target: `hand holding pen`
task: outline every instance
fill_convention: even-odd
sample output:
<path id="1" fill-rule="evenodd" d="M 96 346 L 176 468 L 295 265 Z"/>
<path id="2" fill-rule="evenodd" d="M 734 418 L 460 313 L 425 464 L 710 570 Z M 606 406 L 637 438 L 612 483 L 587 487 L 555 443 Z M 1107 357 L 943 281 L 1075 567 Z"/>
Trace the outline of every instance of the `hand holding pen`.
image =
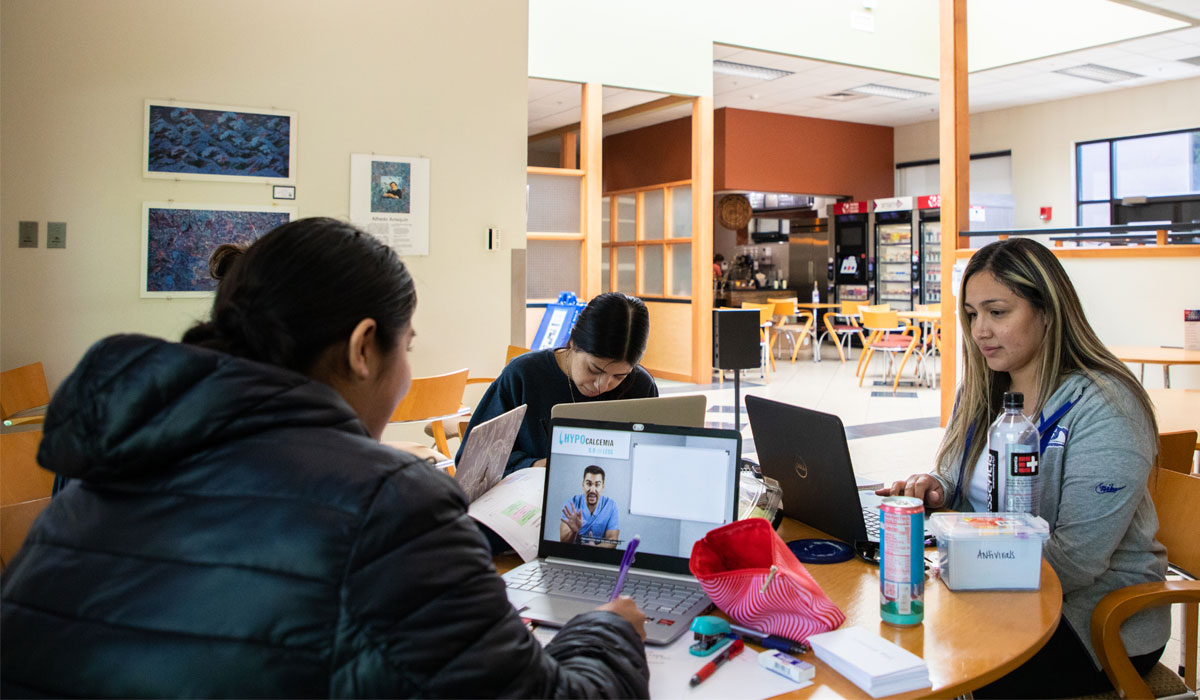
<path id="1" fill-rule="evenodd" d="M 645 637 L 645 615 L 629 597 L 619 597 L 626 574 L 633 561 L 633 554 L 641 538 L 636 536 L 631 541 L 624 554 L 616 583 L 609 602 L 598 607 L 599 610 L 604 610 L 616 613 L 632 624 L 635 630 L 644 641 Z"/>

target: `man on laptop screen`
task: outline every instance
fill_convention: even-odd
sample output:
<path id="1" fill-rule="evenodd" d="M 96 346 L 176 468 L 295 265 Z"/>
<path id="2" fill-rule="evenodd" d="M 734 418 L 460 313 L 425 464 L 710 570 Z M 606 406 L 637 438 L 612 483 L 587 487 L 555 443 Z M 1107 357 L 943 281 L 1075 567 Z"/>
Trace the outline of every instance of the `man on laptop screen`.
<path id="1" fill-rule="evenodd" d="M 618 507 L 613 500 L 603 495 L 605 474 L 603 469 L 596 465 L 589 465 L 584 470 L 582 487 L 584 493 L 573 496 L 563 507 L 560 525 L 560 541 L 566 543 L 579 543 L 611 548 L 615 548 L 620 535 Z"/>

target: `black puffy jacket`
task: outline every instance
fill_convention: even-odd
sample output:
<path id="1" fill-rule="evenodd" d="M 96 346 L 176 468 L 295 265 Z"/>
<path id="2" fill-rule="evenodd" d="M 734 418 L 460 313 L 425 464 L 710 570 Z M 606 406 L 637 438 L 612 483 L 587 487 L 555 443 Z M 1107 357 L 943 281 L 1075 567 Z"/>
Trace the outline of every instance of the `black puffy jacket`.
<path id="1" fill-rule="evenodd" d="M 139 336 L 114 336 L 95 345 L 55 395 L 48 412 L 38 461 L 73 481 L 44 510 L 3 578 L 0 682 L 4 696 L 402 697 L 589 696 L 646 697 L 648 672 L 643 647 L 631 625 L 613 613 L 595 612 L 577 617 L 543 650 L 509 605 L 484 539 L 466 512 L 465 495 L 454 482 L 422 461 L 372 441 L 350 407 L 328 386 L 287 370 L 197 348 Z"/>

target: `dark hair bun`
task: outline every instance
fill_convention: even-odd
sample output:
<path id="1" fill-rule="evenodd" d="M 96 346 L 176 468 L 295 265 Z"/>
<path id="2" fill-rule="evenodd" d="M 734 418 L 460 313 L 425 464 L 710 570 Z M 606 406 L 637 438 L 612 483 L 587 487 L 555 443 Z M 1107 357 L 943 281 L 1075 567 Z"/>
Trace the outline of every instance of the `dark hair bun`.
<path id="1" fill-rule="evenodd" d="M 227 275 L 233 266 L 242 256 L 246 250 L 244 246 L 235 244 L 226 243 L 218 246 L 211 255 L 209 261 L 209 273 L 212 278 L 219 281 Z"/>

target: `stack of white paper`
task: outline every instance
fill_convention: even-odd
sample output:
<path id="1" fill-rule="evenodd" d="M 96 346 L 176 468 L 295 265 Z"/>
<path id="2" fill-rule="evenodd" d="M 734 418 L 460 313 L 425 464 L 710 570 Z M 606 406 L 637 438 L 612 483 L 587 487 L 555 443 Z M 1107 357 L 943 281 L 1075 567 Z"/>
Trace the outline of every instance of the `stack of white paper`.
<path id="1" fill-rule="evenodd" d="M 927 687 L 931 685 L 927 667 L 923 659 L 861 627 L 849 627 L 811 636 L 807 639 L 818 658 L 875 698 Z"/>

